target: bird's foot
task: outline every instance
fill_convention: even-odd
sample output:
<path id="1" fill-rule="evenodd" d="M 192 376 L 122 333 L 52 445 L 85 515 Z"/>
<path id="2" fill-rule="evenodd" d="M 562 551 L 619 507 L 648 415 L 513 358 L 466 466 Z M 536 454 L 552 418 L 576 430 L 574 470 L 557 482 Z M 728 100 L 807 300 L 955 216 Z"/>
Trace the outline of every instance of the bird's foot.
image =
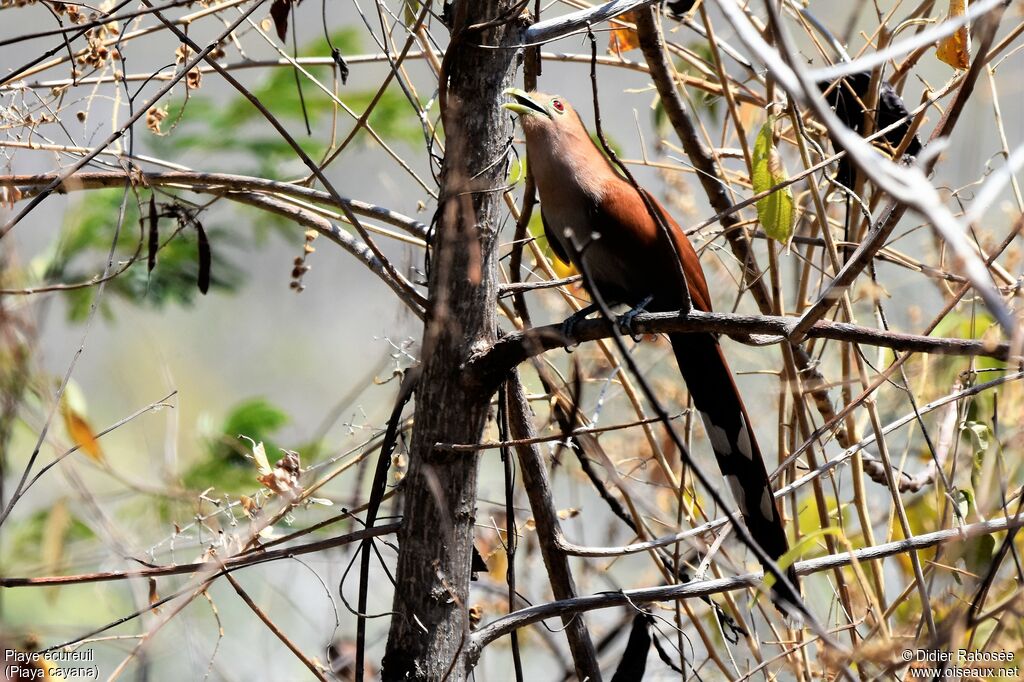
<path id="1" fill-rule="evenodd" d="M 633 324 L 636 316 L 645 311 L 645 307 L 652 301 L 653 296 L 648 296 L 633 308 L 617 318 L 616 325 L 620 333 L 629 336 L 635 342 L 641 342 L 642 336 L 636 334 L 633 328 Z"/>
<path id="2" fill-rule="evenodd" d="M 592 304 L 585 307 L 574 313 L 564 320 L 561 325 L 561 329 L 562 335 L 567 339 L 567 344 L 565 347 L 566 352 L 570 352 L 579 344 L 574 341 L 574 333 L 576 325 L 597 309 L 597 306 Z"/>

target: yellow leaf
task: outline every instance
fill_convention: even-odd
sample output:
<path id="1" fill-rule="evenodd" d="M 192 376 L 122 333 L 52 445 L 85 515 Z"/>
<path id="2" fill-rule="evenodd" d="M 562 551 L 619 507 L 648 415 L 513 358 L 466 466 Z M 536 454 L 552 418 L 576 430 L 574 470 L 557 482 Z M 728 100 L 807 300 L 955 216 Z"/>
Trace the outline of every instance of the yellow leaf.
<path id="1" fill-rule="evenodd" d="M 753 155 L 753 172 L 752 183 L 754 192 L 758 194 L 767 191 L 789 178 L 774 142 L 774 117 L 770 117 L 756 137 Z M 786 186 L 758 200 L 756 204 L 759 221 L 769 237 L 784 244 L 788 243 L 792 235 L 794 212 L 794 203 L 791 187 Z"/>
<path id="2" fill-rule="evenodd" d="M 581 511 L 576 508 L 566 508 L 568 509 L 558 510 L 557 515 L 560 520 L 566 520 L 577 517 Z"/>
<path id="3" fill-rule="evenodd" d="M 534 211 L 528 226 L 528 232 L 535 239 L 537 244 L 548 259 L 554 272 L 558 278 L 565 278 L 579 274 L 575 266 L 570 263 L 566 263 L 557 257 L 549 244 L 544 229 L 541 211 Z"/>
<path id="4" fill-rule="evenodd" d="M 238 437 L 250 441 L 254 459 L 260 476 L 267 476 L 272 474 L 273 470 L 269 464 L 264 445 L 262 441 L 257 443 L 247 436 L 243 434 Z"/>
<path id="5" fill-rule="evenodd" d="M 58 573 L 61 567 L 67 533 L 72 521 L 65 498 L 60 498 L 51 508 L 44 523 L 41 540 L 41 557 L 43 575 L 54 575 Z M 46 596 L 47 600 L 52 603 L 58 593 L 55 587 L 48 590 Z"/>
<path id="6" fill-rule="evenodd" d="M 499 584 L 505 581 L 507 576 L 508 562 L 508 558 L 505 550 L 501 548 L 488 553 L 485 558 L 488 569 L 487 573 L 490 578 Z"/>
<path id="7" fill-rule="evenodd" d="M 622 53 L 639 47 L 639 40 L 638 35 L 635 29 L 625 27 L 617 24 L 612 30 L 609 36 L 608 51 L 613 54 L 621 55 Z M 618 17 L 618 21 L 636 24 L 636 10 L 625 12 Z"/>
<path id="8" fill-rule="evenodd" d="M 72 441 L 76 445 L 96 462 L 103 462 L 103 454 L 98 441 L 88 421 L 65 400 L 62 405 L 62 414 L 66 430 Z"/>
<path id="9" fill-rule="evenodd" d="M 805 535 L 793 546 L 774 562 L 781 571 L 785 571 L 796 562 L 799 557 L 815 547 L 818 539 L 827 535 L 832 535 L 837 537 L 846 544 L 843 540 L 843 534 L 841 529 L 834 527 L 817 529 Z M 765 588 L 770 589 L 774 584 L 776 579 L 774 574 L 766 572 L 764 579 Z"/>
<path id="10" fill-rule="evenodd" d="M 936 49 L 936 57 L 954 68 L 964 70 L 970 67 L 970 43 L 968 26 L 964 25 L 960 27 L 952 34 L 941 40 Z M 963 16 L 967 8 L 967 0 L 950 0 L 948 18 L 951 19 Z"/>
<path id="11" fill-rule="evenodd" d="M 51 507 L 44 524 L 41 541 L 41 558 L 44 574 L 49 575 L 55 574 L 60 568 L 67 530 L 71 527 L 71 518 L 65 498 L 61 498 Z"/>
<path id="12" fill-rule="evenodd" d="M 148 596 L 149 604 L 153 609 L 154 613 L 160 613 L 159 607 L 155 606 L 160 598 L 157 589 L 157 583 L 156 579 L 152 577 L 148 579 Z"/>
<path id="13" fill-rule="evenodd" d="M 243 509 L 249 517 L 254 517 L 259 510 L 259 507 L 256 501 L 245 495 L 240 495 L 240 501 Z"/>

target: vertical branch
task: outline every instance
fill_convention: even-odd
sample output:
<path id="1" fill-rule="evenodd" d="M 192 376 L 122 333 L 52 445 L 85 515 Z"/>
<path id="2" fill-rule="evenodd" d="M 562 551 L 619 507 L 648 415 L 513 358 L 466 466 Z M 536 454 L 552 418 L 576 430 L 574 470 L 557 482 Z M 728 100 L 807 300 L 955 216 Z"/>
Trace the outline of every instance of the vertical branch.
<path id="1" fill-rule="evenodd" d="M 536 199 L 536 188 L 531 169 L 527 164 L 521 209 L 514 233 L 512 249 L 509 262 L 509 280 L 513 283 L 522 282 L 521 274 L 522 257 L 526 242 L 529 224 L 531 220 Z M 526 47 L 524 63 L 524 86 L 527 91 L 536 90 L 541 65 L 540 47 Z M 516 313 L 523 322 L 524 326 L 531 326 L 531 321 L 523 292 L 516 292 L 513 296 L 513 303 Z"/>
<path id="2" fill-rule="evenodd" d="M 505 442 L 509 439 L 508 394 L 509 390 L 507 384 L 503 384 L 499 392 L 498 409 L 498 417 L 500 437 L 503 443 L 500 449 L 504 472 L 505 506 L 505 549 L 507 561 L 506 579 L 508 590 L 510 612 L 515 609 L 516 590 L 516 572 L 515 563 L 518 540 L 518 530 L 515 518 L 514 491 L 515 481 L 515 472 L 509 447 Z M 518 631 L 514 631 L 509 634 L 516 682 L 524 682 Z"/>
<path id="3" fill-rule="evenodd" d="M 561 548 L 562 536 L 553 500 L 551 487 L 543 459 L 536 444 L 516 445 L 524 484 L 534 516 L 541 551 L 555 599 L 572 598 L 576 596 L 575 586 L 567 555 Z M 596 652 L 582 616 L 575 614 L 566 614 L 563 621 L 578 680 L 601 680 Z M 517 372 L 513 372 L 507 383 L 508 413 L 512 437 L 517 440 L 532 439 L 536 434 L 529 416 L 530 410 Z"/>

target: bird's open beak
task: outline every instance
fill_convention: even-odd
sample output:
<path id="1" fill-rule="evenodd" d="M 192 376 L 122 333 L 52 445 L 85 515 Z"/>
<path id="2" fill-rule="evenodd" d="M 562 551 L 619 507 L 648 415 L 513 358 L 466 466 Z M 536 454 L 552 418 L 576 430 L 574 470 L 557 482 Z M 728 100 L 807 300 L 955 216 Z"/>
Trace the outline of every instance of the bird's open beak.
<path id="1" fill-rule="evenodd" d="M 510 96 L 513 101 L 502 104 L 502 107 L 523 116 L 540 114 L 549 117 L 551 116 L 543 107 L 535 102 L 526 91 L 516 88 L 508 88 L 502 93 Z"/>

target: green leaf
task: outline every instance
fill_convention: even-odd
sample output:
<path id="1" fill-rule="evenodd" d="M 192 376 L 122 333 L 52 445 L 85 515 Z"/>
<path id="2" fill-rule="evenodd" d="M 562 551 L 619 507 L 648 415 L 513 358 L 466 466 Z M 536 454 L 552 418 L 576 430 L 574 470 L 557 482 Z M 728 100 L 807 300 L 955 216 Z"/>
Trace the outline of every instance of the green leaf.
<path id="1" fill-rule="evenodd" d="M 968 570 L 976 574 L 984 574 L 995 550 L 995 541 L 991 535 L 983 535 L 966 540 L 959 551 Z M 983 518 L 978 513 L 975 495 L 970 489 L 960 488 L 957 492 L 955 497 L 961 518 L 973 520 L 979 520 Z M 959 584 L 963 584 L 957 573 L 953 572 L 953 578 Z"/>
<path id="2" fill-rule="evenodd" d="M 990 426 L 986 423 L 974 421 L 966 421 L 962 429 L 970 436 L 972 444 L 972 459 L 971 478 L 972 484 L 977 490 L 981 483 L 981 476 L 986 453 L 992 441 L 992 432 Z"/>
<path id="3" fill-rule="evenodd" d="M 984 575 L 988 569 L 992 561 L 993 556 L 996 550 L 996 545 L 994 537 L 988 533 L 974 538 L 969 539 L 965 544 L 964 551 L 964 558 L 967 568 L 975 574 Z"/>
<path id="4" fill-rule="evenodd" d="M 789 179 L 774 141 L 774 117 L 770 117 L 757 135 L 753 155 L 753 172 L 752 183 L 754 192 L 760 194 Z M 794 212 L 794 202 L 791 188 L 787 186 L 764 197 L 756 202 L 759 221 L 769 237 L 784 244 L 792 237 Z"/>
<path id="5" fill-rule="evenodd" d="M 202 489 L 213 486 L 230 493 L 243 492 L 258 487 L 256 465 L 244 455 L 251 450 L 249 442 L 238 436 L 245 436 L 256 442 L 264 442 L 268 458 L 271 463 L 278 460 L 280 449 L 271 436 L 290 421 L 288 415 L 279 408 L 263 398 L 255 398 L 237 405 L 226 418 L 220 432 L 209 442 L 207 456 L 192 466 L 182 477 L 189 488 Z"/>
<path id="6" fill-rule="evenodd" d="M 976 455 L 987 450 L 990 444 L 991 430 L 988 424 L 980 422 L 970 421 L 964 424 L 964 429 L 970 435 Z"/>
<path id="7" fill-rule="evenodd" d="M 406 25 L 410 27 L 414 25 L 417 19 L 423 3 L 416 0 L 403 0 L 403 19 Z"/>
<path id="8" fill-rule="evenodd" d="M 604 134 L 604 138 L 612 152 L 618 157 L 621 158 L 623 154 L 620 146 L 615 139 L 606 132 Z M 591 132 L 590 136 L 593 143 L 607 158 L 604 145 L 595 132 Z"/>
<path id="9" fill-rule="evenodd" d="M 48 550 L 47 536 L 53 536 L 54 512 L 53 507 L 48 507 L 31 515 L 12 527 L 5 553 L 10 562 L 6 568 L 10 568 L 14 565 L 37 562 L 46 563 Z M 60 540 L 62 544 L 62 554 L 72 542 L 95 539 L 91 529 L 69 510 L 69 518 L 60 521 Z"/>
<path id="10" fill-rule="evenodd" d="M 195 149 L 208 156 L 224 153 L 242 153 L 256 168 L 246 170 L 249 174 L 276 179 L 289 175 L 283 162 L 295 160 L 296 154 L 292 147 L 270 128 L 258 110 L 243 96 L 235 96 L 226 102 L 193 94 L 188 99 L 172 102 L 168 107 L 168 121 L 181 121 L 167 136 L 151 138 L 150 142 L 159 154 L 169 155 Z M 252 94 L 267 106 L 277 119 L 301 121 L 307 116 L 312 125 L 327 124 L 337 108 L 334 100 L 302 77 L 304 98 L 300 99 L 292 67 L 268 69 L 268 76 L 253 88 Z M 419 144 L 423 142 L 423 128 L 398 84 L 394 83 L 379 96 L 368 122 L 382 138 Z M 362 114 L 378 94 L 376 89 L 355 90 L 345 87 L 337 95 L 357 115 Z M 359 51 L 359 32 L 352 27 L 331 34 L 331 42 L 342 54 Z M 328 57 L 332 47 L 321 37 L 299 48 L 298 55 L 304 57 Z M 295 136 L 304 152 L 314 158 L 321 156 L 326 149 L 323 137 Z M 331 66 L 306 66 L 307 71 L 327 87 L 331 87 Z M 362 127 L 356 136 L 365 140 L 368 135 Z"/>
<path id="11" fill-rule="evenodd" d="M 263 398 L 257 398 L 245 402 L 239 405 L 227 416 L 221 433 L 227 438 L 237 440 L 239 435 L 244 435 L 256 442 L 268 441 L 268 452 L 274 452 L 269 442 L 271 435 L 289 422 L 289 416 L 279 408 Z M 215 454 L 230 456 L 241 450 L 247 450 L 249 446 L 243 445 L 239 442 L 241 447 L 215 450 Z"/>
<path id="12" fill-rule="evenodd" d="M 526 156 L 522 156 L 514 159 L 510 165 L 508 173 L 508 184 L 517 184 L 522 181 L 525 181 L 527 173 L 527 166 L 528 162 Z"/>
<path id="13" fill-rule="evenodd" d="M 948 338 L 955 337 L 981 340 L 990 334 L 998 330 L 998 325 L 990 314 L 983 310 L 972 310 L 968 313 L 954 310 L 947 314 L 929 335 L 940 338 Z M 1006 362 L 993 358 L 980 356 L 971 360 L 978 369 L 1001 369 L 1006 367 Z M 943 360 L 959 368 L 962 363 L 957 363 L 953 357 L 943 358 Z"/>
<path id="14" fill-rule="evenodd" d="M 975 507 L 975 498 L 972 490 L 965 488 L 958 488 L 954 495 L 959 513 L 958 516 L 964 520 L 974 513 Z"/>

